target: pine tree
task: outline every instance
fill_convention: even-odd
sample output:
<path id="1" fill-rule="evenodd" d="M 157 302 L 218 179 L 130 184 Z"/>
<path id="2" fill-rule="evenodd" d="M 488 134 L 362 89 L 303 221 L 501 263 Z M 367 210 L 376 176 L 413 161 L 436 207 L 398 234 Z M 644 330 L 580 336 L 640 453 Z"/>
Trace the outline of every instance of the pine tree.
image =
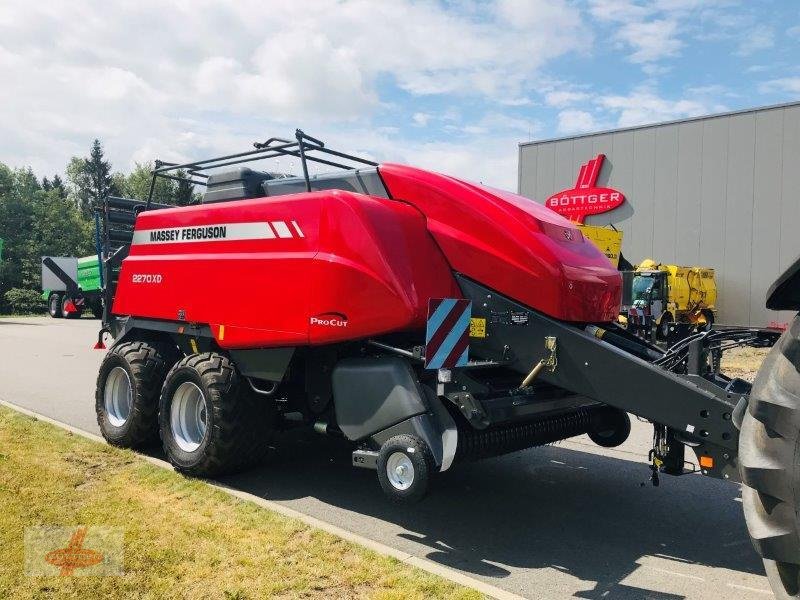
<path id="1" fill-rule="evenodd" d="M 46 176 L 42 178 L 41 187 L 45 192 L 56 191 L 58 196 L 64 200 L 67 196 L 67 192 L 63 181 L 59 175 L 55 174 L 51 180 Z"/>
<path id="2" fill-rule="evenodd" d="M 67 199 L 67 189 L 64 182 L 60 176 L 56 173 L 50 182 L 51 188 L 52 189 L 57 191 L 60 198 L 63 199 Z"/>
<path id="3" fill-rule="evenodd" d="M 105 160 L 102 146 L 99 139 L 94 139 L 89 157 L 81 159 L 74 156 L 67 168 L 67 174 L 74 189 L 74 200 L 84 216 L 89 217 L 92 212 L 102 201 L 107 195 L 115 195 L 117 191 L 112 175 L 110 162 Z"/>

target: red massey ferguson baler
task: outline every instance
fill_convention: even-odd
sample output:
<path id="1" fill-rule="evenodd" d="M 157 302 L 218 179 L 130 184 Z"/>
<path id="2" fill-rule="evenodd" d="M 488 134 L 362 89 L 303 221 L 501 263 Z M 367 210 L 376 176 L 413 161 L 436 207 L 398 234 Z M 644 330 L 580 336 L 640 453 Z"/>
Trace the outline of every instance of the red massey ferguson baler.
<path id="1" fill-rule="evenodd" d="M 202 203 L 178 208 L 118 198 L 106 199 L 103 222 L 105 293 L 104 332 L 116 338 L 97 377 L 96 407 L 100 428 L 109 443 L 136 448 L 161 439 L 167 458 L 180 472 L 209 477 L 249 466 L 264 457 L 276 431 L 302 425 L 352 441 L 354 466 L 376 469 L 383 492 L 396 501 L 421 499 L 433 477 L 458 462 L 506 453 L 587 433 L 598 444 L 615 447 L 628 437 L 630 412 L 653 422 L 652 476 L 685 474 L 684 449 L 690 446 L 704 475 L 744 481 L 746 514 L 757 549 L 784 573 L 800 562 L 795 513 L 765 510 L 771 499 L 794 506 L 795 457 L 788 449 L 798 432 L 800 324 L 796 321 L 774 349 L 756 386 L 719 374 L 707 357 L 732 344 L 772 345 L 778 335 L 747 329 L 701 332 L 664 351 L 616 326 L 622 284 L 617 270 L 573 224 L 544 207 L 520 196 L 412 167 L 375 163 L 330 149 L 298 130 L 295 141 L 273 138 L 249 152 L 182 165 L 158 163 L 152 177 L 184 177 L 207 187 Z M 232 166 L 258 159 L 297 157 L 304 175 L 296 177 Z M 797 308 L 796 275 L 785 275 L 771 301 L 773 308 Z M 336 168 L 331 174 L 308 176 L 309 161 Z M 773 386 L 779 375 L 786 393 Z"/>

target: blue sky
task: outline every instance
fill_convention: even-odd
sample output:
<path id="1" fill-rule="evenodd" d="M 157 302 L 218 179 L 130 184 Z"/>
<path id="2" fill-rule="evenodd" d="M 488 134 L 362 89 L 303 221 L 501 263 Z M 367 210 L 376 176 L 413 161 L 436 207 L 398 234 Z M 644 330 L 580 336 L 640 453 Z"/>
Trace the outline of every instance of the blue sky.
<path id="1" fill-rule="evenodd" d="M 800 99 L 800 3 L 795 0 L 496 0 L 492 1 L 308 0 L 294 2 L 185 0 L 108 3 L 78 0 L 69 4 L 5 0 L 0 5 L 0 79 L 5 82 L 0 97 L 0 161 L 16 166 L 30 165 L 40 174 L 60 172 L 71 155 L 85 154 L 92 139 L 99 136 L 115 166 L 123 170 L 152 159 L 191 159 L 240 149 L 271 135 L 288 135 L 298 126 L 338 147 L 384 160 L 412 163 L 510 189 L 515 188 L 517 144 L 522 141 L 642 124 Z"/>

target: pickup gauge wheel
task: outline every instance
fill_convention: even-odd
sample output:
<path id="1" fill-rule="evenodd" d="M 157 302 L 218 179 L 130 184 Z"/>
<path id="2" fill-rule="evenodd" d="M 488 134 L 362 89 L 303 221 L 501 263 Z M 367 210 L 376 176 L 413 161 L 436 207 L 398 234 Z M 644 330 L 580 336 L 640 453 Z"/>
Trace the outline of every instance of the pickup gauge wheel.
<path id="1" fill-rule="evenodd" d="M 381 447 L 377 464 L 378 479 L 384 492 L 389 499 L 398 503 L 413 503 L 422 499 L 427 493 L 433 472 L 434 466 L 430 450 L 425 442 L 416 436 L 408 435 L 399 435 L 391 438 Z"/>
<path id="2" fill-rule="evenodd" d="M 626 441 L 630 434 L 631 428 L 630 418 L 626 412 L 619 410 L 609 410 L 604 417 L 604 423 L 597 429 L 588 433 L 589 438 L 598 445 L 604 447 L 617 447 Z"/>

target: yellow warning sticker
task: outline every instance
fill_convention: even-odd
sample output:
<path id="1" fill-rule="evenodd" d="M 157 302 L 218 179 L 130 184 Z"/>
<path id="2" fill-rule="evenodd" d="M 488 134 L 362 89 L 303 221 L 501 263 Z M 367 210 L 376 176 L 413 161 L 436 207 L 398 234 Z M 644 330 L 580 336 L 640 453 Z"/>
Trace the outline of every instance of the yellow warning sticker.
<path id="1" fill-rule="evenodd" d="M 486 338 L 486 318 L 470 318 L 470 327 L 469 336 L 476 338 Z"/>

